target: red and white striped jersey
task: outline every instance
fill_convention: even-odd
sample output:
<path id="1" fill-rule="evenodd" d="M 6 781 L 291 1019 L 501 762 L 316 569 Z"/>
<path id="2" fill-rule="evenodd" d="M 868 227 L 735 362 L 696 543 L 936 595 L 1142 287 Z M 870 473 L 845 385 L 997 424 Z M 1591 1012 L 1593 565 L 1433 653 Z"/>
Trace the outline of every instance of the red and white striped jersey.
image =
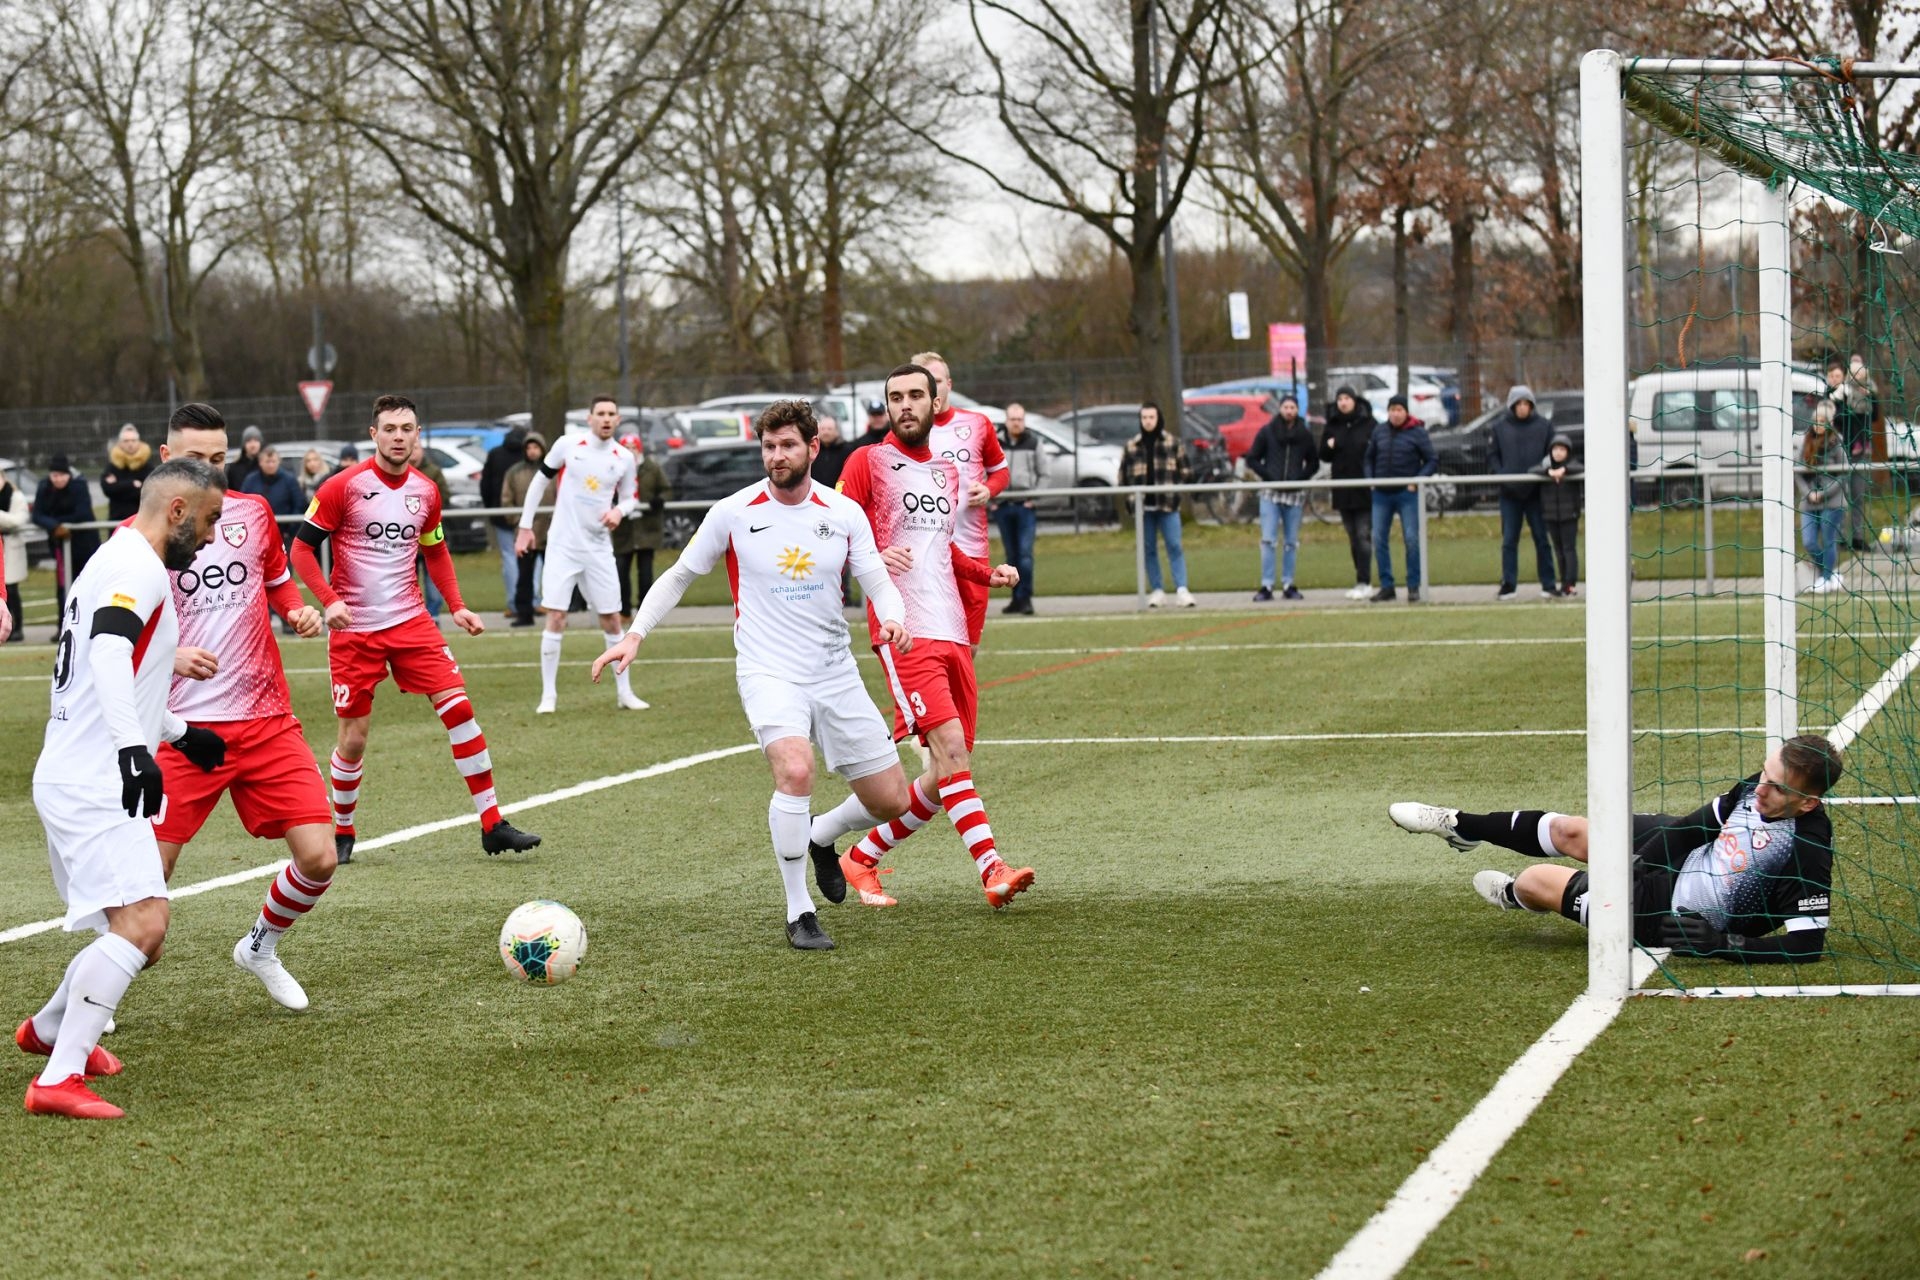
<path id="1" fill-rule="evenodd" d="M 952 407 L 935 417 L 927 445 L 935 456 L 952 461 L 958 469 L 963 491 L 975 484 L 985 484 L 988 473 L 1007 469 L 1008 464 L 991 420 L 977 411 Z M 989 520 L 987 503 L 968 507 L 957 518 L 955 541 L 965 553 L 977 559 L 986 559 L 989 552 Z"/>
<path id="2" fill-rule="evenodd" d="M 590 435 L 564 438 L 546 455 L 542 471 L 554 473 L 555 496 L 547 545 L 549 553 L 610 552 L 612 532 L 601 520 L 615 506 L 628 513 L 636 508 L 637 461 L 632 451 L 610 439 L 604 441 Z M 521 528 L 531 528 L 541 495 L 538 485 L 531 486 L 520 522 Z"/>
<path id="3" fill-rule="evenodd" d="M 432 481 L 411 466 L 398 478 L 383 471 L 372 457 L 323 482 L 306 514 L 307 521 L 330 535 L 334 562 L 328 582 L 353 613 L 349 630 L 360 632 L 381 631 L 426 611 L 415 563 L 419 549 L 443 541 L 439 492 Z"/>
<path id="4" fill-rule="evenodd" d="M 882 441 L 852 453 L 840 479 L 840 491 L 865 510 L 878 549 L 901 546 L 912 550 L 912 568 L 893 579 L 904 599 L 907 630 L 915 640 L 947 640 L 964 646 L 970 642 L 952 557 L 958 519 L 967 507 L 960 471 L 953 461 L 927 453 L 916 459 L 891 434 Z M 878 643 L 878 619 L 869 607 L 869 623 L 874 643 Z"/>
<path id="5" fill-rule="evenodd" d="M 263 496 L 227 491 L 212 542 L 201 549 L 190 569 L 170 574 L 182 645 L 211 651 L 218 659 L 218 672 L 207 681 L 175 677 L 169 698 L 169 709 L 190 723 L 233 722 L 289 714 L 290 699 L 281 656 L 274 637 L 268 591 L 290 579 L 282 535 L 269 505 Z"/>

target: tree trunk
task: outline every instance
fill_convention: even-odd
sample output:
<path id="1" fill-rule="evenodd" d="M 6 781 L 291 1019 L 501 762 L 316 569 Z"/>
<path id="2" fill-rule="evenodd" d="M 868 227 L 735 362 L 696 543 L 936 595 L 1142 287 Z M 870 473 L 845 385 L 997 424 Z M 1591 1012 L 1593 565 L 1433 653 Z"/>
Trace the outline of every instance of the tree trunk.
<path id="1" fill-rule="evenodd" d="M 557 443 L 564 433 L 569 393 L 564 327 L 566 305 L 564 248 L 537 246 L 525 272 L 514 283 L 523 338 L 528 405 L 535 428 L 551 443 Z"/>
<path id="2" fill-rule="evenodd" d="M 838 247 L 830 245 L 823 262 L 823 278 L 821 302 L 821 318 L 824 370 L 830 380 L 829 385 L 835 385 L 846 376 L 844 325 L 844 268 Z"/>
<path id="3" fill-rule="evenodd" d="M 1448 224 L 1451 268 L 1450 337 L 1461 354 L 1461 410 L 1463 418 L 1478 416 L 1483 400 L 1475 314 L 1475 264 L 1473 237 L 1477 220 L 1469 208 L 1450 213 Z"/>
<path id="4" fill-rule="evenodd" d="M 1303 256 L 1302 282 L 1304 309 L 1304 333 L 1307 351 L 1308 404 L 1323 414 L 1331 408 L 1330 389 L 1327 385 L 1331 336 L 1330 313 L 1330 248 L 1317 233 L 1311 239 Z"/>
<path id="5" fill-rule="evenodd" d="M 1134 339 L 1142 378 L 1142 400 L 1159 404 L 1165 422 L 1176 423 L 1170 336 L 1167 321 L 1167 297 L 1158 239 L 1154 238 L 1136 246 L 1127 259 L 1131 275 L 1131 290 L 1128 329 Z"/>
<path id="6" fill-rule="evenodd" d="M 1392 258 L 1394 316 L 1393 332 L 1396 373 L 1395 391 L 1400 394 L 1407 394 L 1410 377 L 1409 326 L 1410 283 L 1409 279 L 1407 209 L 1403 204 L 1394 210 Z"/>

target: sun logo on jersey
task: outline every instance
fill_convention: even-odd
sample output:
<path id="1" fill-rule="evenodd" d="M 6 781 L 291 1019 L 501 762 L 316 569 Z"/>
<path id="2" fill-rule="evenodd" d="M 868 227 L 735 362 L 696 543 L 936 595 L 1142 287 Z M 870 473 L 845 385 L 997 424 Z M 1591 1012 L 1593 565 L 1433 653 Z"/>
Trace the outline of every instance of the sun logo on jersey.
<path id="1" fill-rule="evenodd" d="M 810 577 L 814 568 L 814 560 L 812 555 L 798 547 L 787 547 L 778 561 L 778 567 L 781 573 L 796 581 Z"/>
<path id="2" fill-rule="evenodd" d="M 597 476 L 589 474 L 583 479 L 584 487 L 590 492 L 597 492 L 601 487 L 600 479 Z"/>

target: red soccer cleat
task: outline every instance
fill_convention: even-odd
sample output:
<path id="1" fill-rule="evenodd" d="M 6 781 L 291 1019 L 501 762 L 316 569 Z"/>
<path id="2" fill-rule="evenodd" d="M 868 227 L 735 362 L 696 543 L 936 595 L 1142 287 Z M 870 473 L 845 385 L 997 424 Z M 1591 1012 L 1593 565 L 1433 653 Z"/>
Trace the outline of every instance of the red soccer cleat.
<path id="1" fill-rule="evenodd" d="M 850 853 L 839 857 L 839 864 L 847 883 L 855 889 L 861 902 L 872 907 L 882 908 L 896 905 L 896 899 L 886 894 L 881 885 L 877 868 L 868 867 L 854 859 Z"/>
<path id="2" fill-rule="evenodd" d="M 117 1057 L 97 1044 L 87 1059 L 84 1074 L 89 1078 L 116 1075 L 123 1071 L 123 1065 Z M 52 1046 L 43 1041 L 35 1031 L 30 1017 L 22 1023 L 15 1033 L 16 1045 L 24 1052 L 42 1057 L 51 1055 Z"/>
<path id="3" fill-rule="evenodd" d="M 70 1075 L 57 1085 L 41 1085 L 36 1081 L 29 1084 L 25 1097 L 24 1108 L 30 1114 L 62 1115 L 78 1119 L 114 1119 L 124 1117 L 124 1111 L 103 1099 L 88 1089 L 80 1075 Z"/>
<path id="4" fill-rule="evenodd" d="M 1030 868 L 1011 869 L 1003 862 L 998 862 L 983 876 L 983 888 L 988 901 L 996 910 L 1007 906 L 1016 895 L 1031 888 L 1035 879 L 1035 872 Z"/>

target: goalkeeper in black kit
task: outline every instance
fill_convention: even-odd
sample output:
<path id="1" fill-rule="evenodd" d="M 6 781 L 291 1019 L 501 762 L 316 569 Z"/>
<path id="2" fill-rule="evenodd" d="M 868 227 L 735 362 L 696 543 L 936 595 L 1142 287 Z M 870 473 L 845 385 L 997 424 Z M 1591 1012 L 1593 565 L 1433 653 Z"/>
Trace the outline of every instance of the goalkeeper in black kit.
<path id="1" fill-rule="evenodd" d="M 1832 860 L 1832 829 L 1822 799 L 1844 774 L 1843 754 L 1823 737 L 1804 735 L 1789 739 L 1769 755 L 1762 770 L 1688 815 L 1636 814 L 1633 819 L 1632 909 L 1634 942 L 1687 954 L 1751 963 L 1811 962 L 1820 958 L 1826 945 Z M 1587 861 L 1588 821 L 1583 817 L 1530 809 L 1481 814 L 1403 801 L 1389 806 L 1391 820 L 1406 831 L 1437 836 L 1464 853 L 1486 841 L 1527 855 Z M 1583 925 L 1588 923 L 1589 876 L 1585 869 L 1545 863 L 1528 867 L 1517 877 L 1485 869 L 1472 878 L 1477 893 L 1495 908 L 1560 914 Z"/>

